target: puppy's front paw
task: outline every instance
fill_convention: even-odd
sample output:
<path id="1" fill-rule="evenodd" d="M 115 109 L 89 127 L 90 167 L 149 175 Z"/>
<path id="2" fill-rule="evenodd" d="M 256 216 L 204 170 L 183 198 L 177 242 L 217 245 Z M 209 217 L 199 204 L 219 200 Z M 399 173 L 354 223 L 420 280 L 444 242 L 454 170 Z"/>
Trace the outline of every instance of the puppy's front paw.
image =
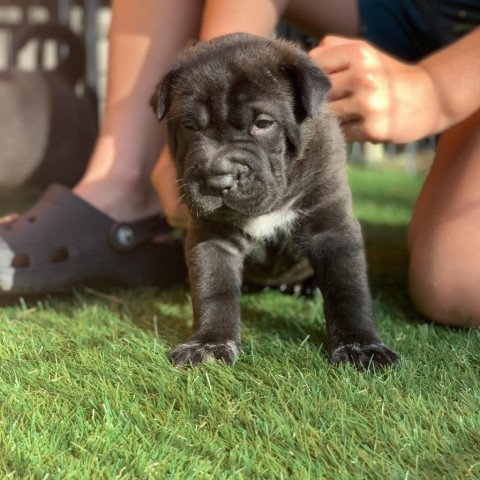
<path id="1" fill-rule="evenodd" d="M 398 354 L 388 349 L 383 343 L 371 344 L 365 344 L 353 343 L 351 344 L 341 345 L 333 350 L 331 355 L 332 361 L 335 365 L 344 364 L 353 364 L 359 370 L 364 370 L 369 369 L 373 370 L 382 369 L 395 365 L 399 360 Z"/>
<path id="2" fill-rule="evenodd" d="M 205 343 L 194 341 L 179 345 L 167 355 L 174 365 L 178 366 L 197 365 L 203 362 L 211 360 L 219 360 L 224 362 L 229 365 L 233 365 L 239 355 L 242 351 L 241 345 L 231 340 L 223 342 L 211 342 Z"/>

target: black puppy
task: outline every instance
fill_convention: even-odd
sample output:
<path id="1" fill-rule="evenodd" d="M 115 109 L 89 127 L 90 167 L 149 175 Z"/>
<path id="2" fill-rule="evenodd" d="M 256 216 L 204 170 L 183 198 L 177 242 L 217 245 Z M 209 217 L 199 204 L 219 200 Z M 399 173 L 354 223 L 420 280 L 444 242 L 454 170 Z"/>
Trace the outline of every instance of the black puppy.
<path id="1" fill-rule="evenodd" d="M 240 337 L 240 300 L 243 269 L 246 261 L 256 266 L 257 280 L 263 268 L 267 280 L 272 272 L 281 273 L 306 256 L 314 269 L 316 281 L 323 295 L 332 361 L 336 363 L 353 363 L 359 370 L 368 366 L 386 366 L 397 362 L 399 358 L 382 343 L 374 326 L 361 230 L 352 213 L 351 196 L 345 173 L 345 147 L 339 128 L 324 102 L 331 84 L 325 74 L 315 66 L 303 52 L 291 43 L 265 39 L 245 34 L 234 34 L 218 38 L 185 51 L 165 79 L 159 91 L 155 106 L 159 120 L 167 115 L 169 147 L 177 168 L 181 194 L 192 215 L 192 219 L 186 242 L 186 251 L 194 313 L 194 333 L 187 343 L 178 346 L 168 355 L 175 365 L 196 364 L 214 357 L 232 364 L 242 349 Z"/>

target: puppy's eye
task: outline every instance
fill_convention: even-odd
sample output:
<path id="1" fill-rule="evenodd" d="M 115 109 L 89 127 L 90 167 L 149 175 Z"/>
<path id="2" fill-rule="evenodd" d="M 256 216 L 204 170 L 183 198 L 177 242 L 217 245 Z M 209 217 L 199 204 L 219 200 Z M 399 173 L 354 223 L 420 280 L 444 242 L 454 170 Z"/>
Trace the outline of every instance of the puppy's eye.
<path id="1" fill-rule="evenodd" d="M 192 118 L 186 118 L 181 122 L 184 127 L 190 130 L 197 130 L 198 128 L 196 123 L 194 119 Z"/>
<path id="2" fill-rule="evenodd" d="M 264 115 L 260 115 L 255 119 L 254 124 L 254 128 L 262 130 L 267 129 L 272 126 L 275 122 L 272 118 Z"/>

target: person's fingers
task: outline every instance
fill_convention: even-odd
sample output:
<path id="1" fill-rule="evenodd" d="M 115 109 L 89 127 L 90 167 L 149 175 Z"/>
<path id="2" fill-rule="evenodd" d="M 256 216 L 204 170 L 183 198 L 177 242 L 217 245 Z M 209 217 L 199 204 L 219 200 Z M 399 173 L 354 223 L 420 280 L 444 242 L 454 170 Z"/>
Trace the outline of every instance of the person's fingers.
<path id="1" fill-rule="evenodd" d="M 386 136 L 385 130 L 387 126 L 380 116 L 376 115 L 371 115 L 366 117 L 360 114 L 358 109 L 355 105 L 355 99 L 349 96 L 348 98 L 337 101 L 330 104 L 334 113 L 338 119 L 344 135 L 347 141 L 356 141 L 363 142 L 367 141 L 375 143 L 385 140 Z"/>
<path id="2" fill-rule="evenodd" d="M 338 100 L 351 95 L 353 91 L 352 74 L 350 70 L 344 70 L 330 75 L 330 79 L 332 83 L 332 87 L 329 93 L 328 98 L 331 102 Z"/>
<path id="3" fill-rule="evenodd" d="M 362 41 L 363 40 L 353 38 L 343 37 L 332 35 L 327 35 L 319 42 L 319 46 L 324 46 L 328 47 L 330 46 L 347 45 L 361 43 Z"/>
<path id="4" fill-rule="evenodd" d="M 331 108 L 339 121 L 343 133 L 346 140 L 351 142 L 354 141 L 363 142 L 367 141 L 376 143 L 382 139 L 384 123 L 380 122 L 377 115 L 373 116 L 369 115 L 366 117 L 362 114 L 358 104 L 358 99 L 354 94 L 347 97 L 330 103 Z"/>
<path id="5" fill-rule="evenodd" d="M 362 117 L 359 111 L 357 106 L 355 97 L 351 95 L 335 101 L 330 102 L 330 107 L 340 123 L 345 123 L 350 122 L 356 120 L 360 120 Z"/>
<path id="6" fill-rule="evenodd" d="M 360 40 L 348 38 L 331 36 L 327 36 L 318 44 L 320 45 L 310 51 L 309 56 L 325 73 L 330 74 L 347 69 L 351 64 L 355 51 L 359 48 L 359 44 L 365 43 Z"/>
<path id="7" fill-rule="evenodd" d="M 346 140 L 350 142 L 356 142 L 374 141 L 367 135 L 363 121 L 360 119 L 347 122 L 341 124 L 342 131 Z"/>
<path id="8" fill-rule="evenodd" d="M 351 57 L 343 47 L 337 47 L 316 47 L 309 52 L 309 56 L 314 63 L 327 74 L 332 74 L 349 68 L 351 60 Z"/>

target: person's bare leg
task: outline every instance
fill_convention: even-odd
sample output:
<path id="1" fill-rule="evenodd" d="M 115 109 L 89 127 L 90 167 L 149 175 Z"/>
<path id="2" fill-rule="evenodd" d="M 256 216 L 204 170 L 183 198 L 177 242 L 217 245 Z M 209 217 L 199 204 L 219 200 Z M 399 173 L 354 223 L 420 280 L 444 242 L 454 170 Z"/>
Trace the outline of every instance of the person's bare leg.
<path id="1" fill-rule="evenodd" d="M 412 297 L 416 305 L 425 316 L 439 323 L 456 327 L 473 326 L 480 326 L 480 296 L 478 292 L 480 283 L 480 111 L 470 118 L 443 134 L 439 144 L 435 160 L 416 205 L 409 232 L 409 247 L 411 256 L 410 273 L 410 288 Z"/>
<path id="2" fill-rule="evenodd" d="M 328 0 L 206 0 L 200 35 L 201 40 L 207 40 L 219 35 L 241 31 L 263 36 L 271 35 L 281 16 L 285 16 L 287 20 L 293 23 L 304 31 L 320 36 L 327 33 L 331 33 L 348 36 L 358 36 L 360 31 L 360 24 L 357 0 L 337 0 L 333 2 Z"/>
<path id="3" fill-rule="evenodd" d="M 104 117 L 99 137 L 85 176 L 74 189 L 75 193 L 114 219 L 126 221 L 141 218 L 160 210 L 160 205 L 150 183 L 150 174 L 165 140 L 164 129 L 160 127 L 150 106 L 149 101 L 158 83 L 171 66 L 178 51 L 185 46 L 188 39 L 197 37 L 203 5 L 202 0 L 190 0 L 186 3 L 175 0 L 144 0 L 140 3 L 129 0 L 114 0 L 109 49 L 108 90 Z"/>

